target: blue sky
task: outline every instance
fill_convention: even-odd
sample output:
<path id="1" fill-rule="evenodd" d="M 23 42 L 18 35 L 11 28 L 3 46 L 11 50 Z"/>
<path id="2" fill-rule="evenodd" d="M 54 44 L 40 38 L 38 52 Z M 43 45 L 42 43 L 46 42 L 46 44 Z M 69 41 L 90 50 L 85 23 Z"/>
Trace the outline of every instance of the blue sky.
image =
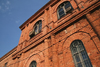
<path id="1" fill-rule="evenodd" d="M 21 30 L 19 28 L 20 25 L 22 24 L 35 13 L 48 2 L 50 1 L 48 0 L 0 0 L 0 57 L 1 57 L 11 50 L 12 49 L 18 45 L 19 40 L 21 32 Z"/>

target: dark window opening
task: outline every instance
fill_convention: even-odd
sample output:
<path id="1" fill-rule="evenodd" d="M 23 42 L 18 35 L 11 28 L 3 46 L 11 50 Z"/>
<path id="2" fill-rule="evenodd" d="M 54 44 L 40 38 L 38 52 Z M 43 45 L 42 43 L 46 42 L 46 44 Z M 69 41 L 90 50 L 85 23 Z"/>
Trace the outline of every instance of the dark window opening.
<path id="1" fill-rule="evenodd" d="M 66 2 L 65 2 L 59 5 L 58 10 L 57 8 L 58 14 L 58 19 L 59 19 L 64 16 L 68 13 L 72 12 L 73 8 L 69 1 L 68 1 Z"/>
<path id="2" fill-rule="evenodd" d="M 5 63 L 5 67 L 7 67 L 7 63 Z"/>
<path id="3" fill-rule="evenodd" d="M 32 61 L 29 67 L 36 67 L 37 64 L 36 61 Z"/>
<path id="4" fill-rule="evenodd" d="M 41 32 L 42 26 L 42 21 L 40 19 L 37 23 L 36 21 L 36 25 L 35 23 L 33 30 L 29 33 L 30 38 L 31 38 L 37 34 Z"/>

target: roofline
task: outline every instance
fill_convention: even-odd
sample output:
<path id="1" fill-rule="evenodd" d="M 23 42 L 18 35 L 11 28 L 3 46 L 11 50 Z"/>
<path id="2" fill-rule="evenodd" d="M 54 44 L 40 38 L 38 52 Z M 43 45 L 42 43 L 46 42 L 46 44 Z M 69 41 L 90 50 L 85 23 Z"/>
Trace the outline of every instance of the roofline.
<path id="1" fill-rule="evenodd" d="M 24 25 L 30 23 L 28 21 L 32 20 L 33 16 L 34 18 L 35 19 L 36 19 L 39 13 L 39 16 L 42 12 L 43 14 L 43 11 L 49 7 L 48 5 L 50 5 L 50 6 L 54 4 L 56 2 L 61 0 L 50 0 L 48 3 L 41 8 L 33 15 L 27 20 L 19 27 L 22 31 L 24 27 Z M 53 2 L 54 2 L 54 3 L 53 4 Z"/>
<path id="2" fill-rule="evenodd" d="M 17 46 L 10 51 L 0 58 L 0 62 L 7 57 L 17 50 Z"/>

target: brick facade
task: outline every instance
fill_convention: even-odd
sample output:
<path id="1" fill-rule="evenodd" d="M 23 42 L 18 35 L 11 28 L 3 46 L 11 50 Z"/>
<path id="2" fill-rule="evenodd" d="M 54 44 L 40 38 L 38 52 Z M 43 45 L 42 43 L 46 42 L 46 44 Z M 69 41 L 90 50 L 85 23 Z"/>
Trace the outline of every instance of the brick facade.
<path id="1" fill-rule="evenodd" d="M 20 26 L 20 28 L 22 31 L 19 42 L 17 47 L 16 47 L 8 53 L 1 58 L 0 59 L 0 67 L 4 67 L 5 65 L 5 63 L 7 63 L 7 67 L 29 67 L 32 61 L 36 61 L 37 64 L 36 67 L 75 67 L 75 63 L 73 59 L 72 53 L 70 48 L 71 43 L 75 40 L 80 40 L 82 41 L 85 48 L 88 56 L 90 60 L 93 67 L 100 67 L 100 0 L 50 0 L 49 2 L 38 11 L 25 22 Z M 72 12 L 67 14 L 61 18 L 59 20 L 57 10 L 59 5 L 65 1 L 69 1 L 71 4 L 73 8 L 73 10 Z M 33 29 L 36 22 L 40 20 L 42 20 L 42 28 L 41 32 L 40 32 L 31 38 L 30 38 L 29 34 Z"/>

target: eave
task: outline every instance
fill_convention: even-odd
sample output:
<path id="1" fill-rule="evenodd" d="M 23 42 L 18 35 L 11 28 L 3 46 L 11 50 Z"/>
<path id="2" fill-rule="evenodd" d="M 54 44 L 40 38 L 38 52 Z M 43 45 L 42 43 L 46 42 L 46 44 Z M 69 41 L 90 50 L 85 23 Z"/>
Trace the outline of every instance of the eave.
<path id="1" fill-rule="evenodd" d="M 6 58 L 17 50 L 17 46 L 14 48 L 2 57 L 0 58 L 0 62 L 4 59 Z"/>
<path id="2" fill-rule="evenodd" d="M 24 29 L 26 25 L 30 23 L 37 18 L 38 18 L 38 16 L 42 13 L 48 8 L 57 2 L 61 0 L 50 0 L 49 2 L 40 9 L 33 15 L 26 21 L 19 27 L 22 31 Z"/>
<path id="3" fill-rule="evenodd" d="M 84 10 L 79 13 L 68 20 L 65 20 L 64 23 L 63 23 L 60 25 L 56 27 L 52 30 L 50 31 L 40 38 L 39 38 L 36 40 L 34 40 L 28 44 L 28 46 L 18 52 L 17 52 L 13 55 L 12 56 L 14 59 L 17 55 L 21 54 L 20 55 L 23 53 L 24 53 L 28 51 L 35 46 L 39 44 L 39 43 L 44 41 L 46 37 L 47 39 L 49 37 L 53 34 L 57 34 L 56 33 L 61 30 L 75 21 L 87 14 L 94 9 L 100 6 L 100 1 L 99 1 L 95 3 Z M 63 18 L 66 19 L 66 18 L 67 17 Z"/>

